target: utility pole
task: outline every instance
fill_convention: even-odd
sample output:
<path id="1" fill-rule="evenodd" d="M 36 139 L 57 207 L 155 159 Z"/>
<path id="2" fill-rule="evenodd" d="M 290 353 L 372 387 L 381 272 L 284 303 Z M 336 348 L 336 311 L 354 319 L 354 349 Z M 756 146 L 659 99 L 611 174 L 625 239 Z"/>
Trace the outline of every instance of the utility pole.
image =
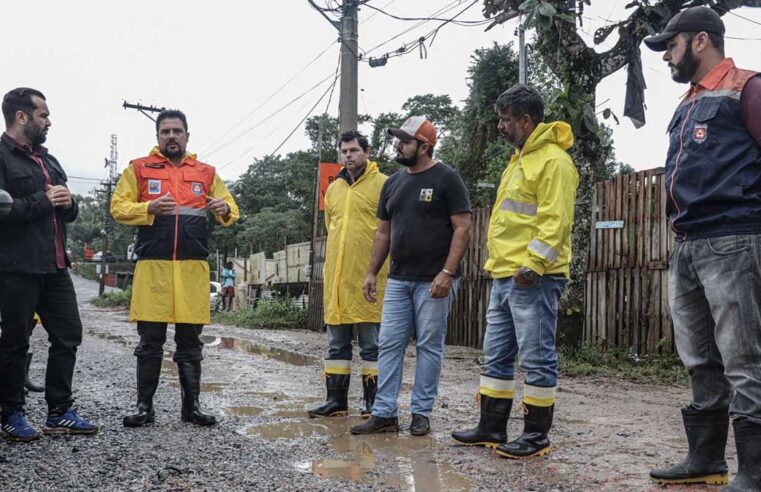
<path id="1" fill-rule="evenodd" d="M 518 82 L 525 85 L 527 82 L 527 51 L 525 41 L 525 29 L 522 18 L 518 27 L 519 43 L 519 73 Z"/>
<path id="2" fill-rule="evenodd" d="M 112 188 L 115 184 L 118 155 L 117 146 L 117 135 L 112 134 L 111 139 L 110 158 L 105 160 L 105 167 L 109 167 L 108 180 L 103 183 L 105 187 L 106 199 L 104 209 L 104 226 L 101 232 L 102 239 L 101 258 L 100 265 L 101 269 L 100 273 L 99 296 L 103 296 L 105 289 L 105 280 L 107 272 L 108 262 L 107 264 L 108 238 L 113 230 L 113 219 L 110 213 L 110 208 Z"/>
<path id="3" fill-rule="evenodd" d="M 340 133 L 358 128 L 358 66 L 359 60 L 358 51 L 358 10 L 359 0 L 344 0 L 340 31 L 341 45 L 341 74 L 339 110 L 340 116 Z"/>
<path id="4" fill-rule="evenodd" d="M 339 112 L 340 132 L 356 129 L 358 124 L 358 66 L 360 58 L 358 44 L 358 14 L 359 6 L 364 2 L 360 0 L 344 0 L 342 5 L 334 9 L 328 9 L 318 6 L 314 0 L 308 0 L 311 6 L 321 14 L 338 31 L 341 43 L 341 70 L 340 93 Z M 342 12 L 340 20 L 334 20 L 326 13 L 338 11 Z"/>
<path id="5" fill-rule="evenodd" d="M 314 266 L 315 251 L 319 216 L 320 180 L 320 173 L 321 155 L 324 124 L 324 117 L 320 122 L 319 126 L 316 153 L 314 159 L 314 193 L 311 237 L 310 258 L 309 262 L 310 268 L 310 291 L 308 295 L 311 296 L 311 283 L 316 279 L 316 270 Z"/>
<path id="6" fill-rule="evenodd" d="M 124 101 L 122 105 L 124 109 L 134 109 L 140 112 L 150 119 L 155 122 L 155 118 L 148 113 L 158 113 L 166 109 L 165 107 L 157 108 L 159 107 L 141 105 L 140 103 L 134 104 L 129 103 Z"/>

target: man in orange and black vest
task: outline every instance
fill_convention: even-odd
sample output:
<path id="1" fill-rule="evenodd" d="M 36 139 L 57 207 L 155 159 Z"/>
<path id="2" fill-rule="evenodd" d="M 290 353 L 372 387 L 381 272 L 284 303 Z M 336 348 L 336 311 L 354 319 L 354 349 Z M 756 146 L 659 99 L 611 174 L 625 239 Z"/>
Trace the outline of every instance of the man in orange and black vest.
<path id="1" fill-rule="evenodd" d="M 130 321 L 136 321 L 140 340 L 135 352 L 137 359 L 137 412 L 124 417 L 123 424 L 128 427 L 139 427 L 154 421 L 153 398 L 159 379 L 168 323 L 175 324 L 175 341 L 178 346 L 172 359 L 177 363 L 182 394 L 182 420 L 205 426 L 216 424 L 215 417 L 202 412 L 199 402 L 202 352 L 203 344 L 199 338 L 203 327 L 210 319 L 208 247 L 209 228 L 208 211 L 225 227 L 232 225 L 239 217 L 238 208 L 224 183 L 211 166 L 198 161 L 194 155 L 186 152 L 189 135 L 186 116 L 178 110 L 164 110 L 157 117 L 156 125 L 158 146 L 147 156 L 132 161 L 120 178 L 111 203 L 111 213 L 118 222 L 139 227 L 135 251 L 138 257 L 133 284 L 130 314 Z"/>
<path id="2" fill-rule="evenodd" d="M 756 72 L 739 69 L 724 53 L 724 25 L 718 14 L 709 7 L 693 7 L 676 14 L 659 34 L 643 40 L 652 50 L 663 51 L 674 81 L 691 85 L 669 124 L 670 144 L 666 161 L 667 215 L 677 237 L 669 268 L 669 302 L 679 354 L 692 379 L 692 402 L 681 410 L 690 451 L 680 464 L 650 471 L 651 478 L 657 483 L 672 484 L 694 483 L 727 484 L 728 476 L 725 452 L 730 416 L 733 424 L 738 458 L 738 474 L 726 491 L 761 491 L 761 296 L 761 76 Z"/>

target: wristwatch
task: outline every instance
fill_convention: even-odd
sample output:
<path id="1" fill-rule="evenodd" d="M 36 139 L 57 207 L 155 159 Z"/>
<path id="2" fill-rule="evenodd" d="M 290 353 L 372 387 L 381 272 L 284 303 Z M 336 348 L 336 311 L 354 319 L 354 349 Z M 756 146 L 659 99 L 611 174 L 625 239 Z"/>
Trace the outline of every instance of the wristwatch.
<path id="1" fill-rule="evenodd" d="M 531 269 L 524 266 L 519 269 L 518 271 L 526 280 L 532 284 L 534 284 L 540 279 L 540 275 Z"/>

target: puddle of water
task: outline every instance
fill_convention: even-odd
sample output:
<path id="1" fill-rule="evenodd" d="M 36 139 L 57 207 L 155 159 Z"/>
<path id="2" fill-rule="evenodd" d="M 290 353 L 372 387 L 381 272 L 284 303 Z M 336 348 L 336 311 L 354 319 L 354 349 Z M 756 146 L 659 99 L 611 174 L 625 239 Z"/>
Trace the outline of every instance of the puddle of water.
<path id="1" fill-rule="evenodd" d="M 124 337 L 103 332 L 88 330 L 88 334 L 95 336 L 99 338 L 119 343 L 120 345 L 127 346 L 130 344 Z"/>
<path id="2" fill-rule="evenodd" d="M 270 440 L 285 439 L 301 439 L 316 436 L 329 436 L 331 449 L 347 459 L 328 459 L 304 461 L 295 464 L 297 470 L 326 478 L 344 479 L 364 483 L 377 483 L 381 481 L 390 487 L 413 491 L 451 491 L 470 490 L 473 484 L 455 471 L 451 464 L 440 459 L 437 452 L 438 443 L 432 436 L 416 437 L 403 434 L 382 434 L 366 436 L 351 436 L 348 429 L 360 421 L 359 417 L 346 419 L 324 419 L 313 421 L 302 421 L 250 426 L 244 429 L 244 434 Z"/>
<path id="3" fill-rule="evenodd" d="M 225 389 L 226 385 L 219 383 L 201 383 L 200 387 L 201 393 L 217 393 L 221 392 Z M 180 385 L 178 381 L 171 381 L 168 385 L 173 388 L 180 388 Z"/>
<path id="4" fill-rule="evenodd" d="M 229 337 L 216 337 L 202 334 L 201 339 L 206 346 L 219 348 L 225 350 L 232 350 L 251 355 L 260 355 L 289 364 L 299 366 L 305 366 L 318 365 L 320 362 L 318 358 L 283 349 L 275 348 L 259 344 L 249 340 Z"/>
<path id="5" fill-rule="evenodd" d="M 263 411 L 263 409 L 259 407 L 245 406 L 232 406 L 223 408 L 223 413 L 230 416 L 249 417 L 260 415 Z"/>

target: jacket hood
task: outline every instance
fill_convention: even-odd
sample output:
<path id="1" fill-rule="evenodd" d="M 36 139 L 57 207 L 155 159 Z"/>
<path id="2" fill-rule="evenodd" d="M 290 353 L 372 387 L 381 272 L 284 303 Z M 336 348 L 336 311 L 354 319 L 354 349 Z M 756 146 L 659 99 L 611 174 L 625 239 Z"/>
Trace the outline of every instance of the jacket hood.
<path id="1" fill-rule="evenodd" d="M 379 173 L 379 168 L 377 162 L 368 160 L 365 168 L 362 175 L 357 179 L 357 182 L 361 180 L 366 176 L 370 176 Z M 337 176 L 337 177 L 345 180 L 349 182 L 348 176 L 348 172 L 345 166 L 342 167 Z"/>
<path id="2" fill-rule="evenodd" d="M 562 121 L 556 121 L 548 123 L 539 123 L 531 134 L 524 145 L 521 152 L 524 154 L 534 151 L 548 144 L 556 144 L 564 150 L 566 150 L 573 146 L 574 142 L 574 138 L 571 126 L 567 123 Z"/>

